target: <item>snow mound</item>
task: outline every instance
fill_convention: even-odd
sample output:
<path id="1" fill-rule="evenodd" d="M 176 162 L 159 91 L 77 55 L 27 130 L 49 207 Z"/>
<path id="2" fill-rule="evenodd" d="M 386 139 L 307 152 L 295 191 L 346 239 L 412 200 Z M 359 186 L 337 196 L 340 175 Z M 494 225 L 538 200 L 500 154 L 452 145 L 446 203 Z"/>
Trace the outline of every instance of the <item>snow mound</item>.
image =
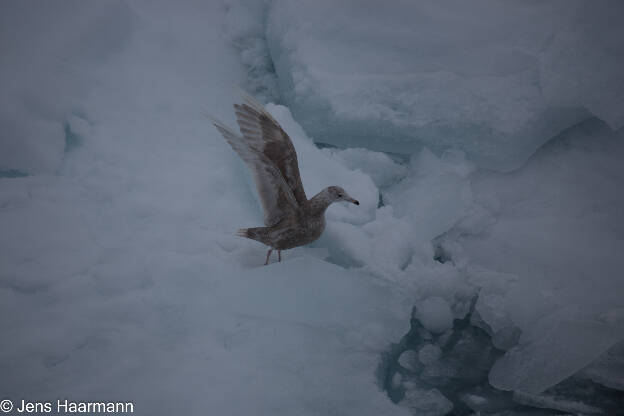
<path id="1" fill-rule="evenodd" d="M 55 4 L 27 0 L 16 2 L 3 2 L 0 12 L 0 45 L 3 62 L 0 68 L 0 88 L 3 92 L 0 102 L 0 124 L 2 128 L 0 139 L 0 169 L 14 169 L 31 173 L 54 173 L 60 166 L 66 145 L 65 122 L 73 116 L 84 116 L 82 102 L 91 90 L 96 78 L 94 74 L 98 67 L 108 62 L 123 50 L 132 37 L 137 21 L 137 15 L 126 2 L 119 0 L 91 4 L 78 0 L 70 0 Z"/>
<path id="2" fill-rule="evenodd" d="M 201 415 L 208 410 L 225 415 L 258 414 L 315 415 L 346 411 L 361 414 L 408 414 L 407 410 L 393 404 L 377 386 L 374 371 L 384 348 L 404 331 L 411 306 L 400 292 L 394 291 L 369 274 L 347 270 L 319 259 L 327 256 L 327 249 L 306 247 L 283 254 L 284 262 L 263 267 L 265 246 L 233 236 L 236 228 L 263 224 L 245 165 L 201 113 L 206 109 L 233 126 L 233 85 L 244 81 L 246 68 L 222 36 L 224 10 L 212 2 L 140 2 L 61 7 L 57 30 L 84 46 L 83 53 L 95 53 L 84 33 L 101 33 L 101 53 L 107 52 L 109 31 L 119 30 L 120 46 L 91 68 L 80 67 L 80 73 L 92 79 L 78 102 L 55 102 L 58 92 L 41 89 L 19 77 L 10 91 L 34 90 L 32 105 L 49 104 L 55 111 L 51 128 L 40 130 L 32 141 L 22 140 L 24 160 L 17 163 L 20 152 L 2 143 L 1 157 L 16 157 L 7 168 L 53 173 L 0 179 L 0 331 L 7 336 L 0 345 L 1 364 L 0 391 L 11 398 L 133 401 L 138 413 Z M 335 224 L 356 224 L 371 221 L 379 199 L 378 189 L 367 173 L 345 166 L 334 150 L 318 150 L 293 122 L 286 107 L 268 106 L 292 136 L 300 156 L 308 195 L 332 184 L 341 184 L 362 202 L 358 211 L 337 204 L 327 214 Z M 108 21 L 108 12 L 120 26 L 129 15 L 134 16 L 132 37 Z M 40 115 L 30 111 L 16 122 L 24 129 Z M 103 32 L 90 20 L 80 20 L 91 6 L 94 19 L 102 18 Z M 57 139 L 52 130 L 57 127 L 62 135 L 52 151 L 39 142 Z M 67 87 L 67 98 L 84 91 L 80 85 Z M 51 162 L 44 167 L 36 152 L 43 151 Z M 43 49 L 49 45 L 41 36 L 32 42 Z M 3 3 L 2 8 L 19 7 L 24 3 Z M 70 145 L 63 143 L 64 121 Z M 1 68 L 19 76 L 20 70 Z M 50 32 L 50 43 L 59 47 Z"/>
<path id="3" fill-rule="evenodd" d="M 436 389 L 427 390 L 421 389 L 413 389 L 408 391 L 401 405 L 409 409 L 414 415 L 431 416 L 443 416 L 449 414 L 453 408 L 453 404 L 447 399 Z"/>
<path id="4" fill-rule="evenodd" d="M 453 321 L 453 315 L 449 305 L 445 300 L 439 297 L 433 297 L 425 299 L 416 306 L 416 315 L 424 327 L 430 332 L 439 334 L 444 332 L 452 327 Z"/>

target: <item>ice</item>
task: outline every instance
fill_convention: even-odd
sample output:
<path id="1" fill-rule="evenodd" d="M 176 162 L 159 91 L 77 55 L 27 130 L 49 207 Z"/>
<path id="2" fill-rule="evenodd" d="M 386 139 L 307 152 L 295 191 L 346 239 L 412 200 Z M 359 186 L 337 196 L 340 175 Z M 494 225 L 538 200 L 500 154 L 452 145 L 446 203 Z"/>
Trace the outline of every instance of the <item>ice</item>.
<path id="1" fill-rule="evenodd" d="M 468 414 L 464 396 L 470 392 L 483 396 L 486 401 L 493 401 L 500 407 L 509 409 L 514 406 L 510 398 L 503 402 L 494 392 L 487 391 L 487 375 L 490 367 L 500 352 L 492 348 L 489 335 L 482 329 L 469 325 L 470 316 L 453 321 L 453 328 L 442 334 L 433 334 L 427 330 L 420 319 L 415 315 L 412 321 L 410 330 L 392 350 L 385 367 L 390 374 L 394 372 L 401 375 L 402 384 L 388 383 L 397 376 L 387 377 L 385 387 L 393 400 L 405 405 L 411 405 L 413 414 L 417 415 L 428 410 L 431 400 L 439 406 L 432 407 L 444 415 L 452 408 L 454 414 Z M 481 409 L 490 409 L 495 406 L 490 404 L 481 404 Z M 419 400 L 423 408 L 412 402 Z"/>
<path id="2" fill-rule="evenodd" d="M 90 4 L 77 0 L 71 0 L 58 4 L 41 4 L 36 1 L 26 0 L 17 2 L 5 2 L 0 13 L 0 45 L 3 62 L 0 68 L 0 88 L 3 92 L 0 102 L 0 121 L 3 131 L 0 141 L 0 168 L 33 173 L 51 173 L 60 167 L 65 143 L 63 124 L 70 117 L 80 112 L 82 102 L 92 89 L 95 79 L 93 74 L 97 67 L 106 63 L 120 52 L 130 40 L 135 29 L 136 14 L 125 2 L 116 0 L 104 3 Z"/>
<path id="3" fill-rule="evenodd" d="M 284 384 L 273 385 L 272 391 L 292 392 L 293 388 L 286 383 L 294 383 L 295 392 L 282 400 L 294 407 L 298 401 L 311 403 L 308 411 L 330 413 L 335 409 L 348 409 L 365 414 L 401 414 L 372 383 L 371 367 L 377 362 L 379 346 L 385 345 L 389 336 L 397 336 L 404 327 L 401 310 L 396 308 L 392 294 L 372 282 L 366 282 L 361 274 L 350 272 L 318 260 L 302 257 L 244 274 L 237 283 L 225 282 L 216 290 L 220 302 L 241 323 L 227 335 L 232 351 L 255 348 L 260 357 L 244 354 L 254 360 L 262 360 L 251 367 L 270 371 L 273 366 L 285 375 Z M 337 362 L 326 357 L 348 354 L 351 358 Z M 369 395 L 369 399 L 352 401 L 362 395 Z M 391 297 L 383 300 L 383 291 Z M 279 345 L 275 344 L 275 336 L 280 339 Z M 279 381 L 271 376 L 271 384 Z M 365 306 L 366 312 L 359 305 Z"/>
<path id="4" fill-rule="evenodd" d="M 24 169 L 32 175 L 0 178 L 0 330 L 4 334 L 0 349 L 0 388 L 3 398 L 45 400 L 67 397 L 73 400 L 132 400 L 139 414 L 271 414 L 408 414 L 407 410 L 392 403 L 376 383 L 374 372 L 383 349 L 406 330 L 411 302 L 374 276 L 328 263 L 325 246 L 283 252 L 284 262 L 263 267 L 265 248 L 258 243 L 233 236 L 238 227 L 262 224 L 262 217 L 243 163 L 203 116 L 205 109 L 232 124 L 233 85 L 242 83 L 247 70 L 222 35 L 224 12 L 217 4 L 201 2 L 175 4 L 139 1 L 73 9 L 58 6 L 58 31 L 71 40 L 84 41 L 84 54 L 105 54 L 108 29 L 91 43 L 81 37 L 98 34 L 98 26 L 82 15 L 92 13 L 106 24 L 133 16 L 131 37 L 112 24 L 110 31 L 120 30 L 119 49 L 104 57 L 95 56 L 93 66 L 80 66 L 77 73 L 90 79 L 89 85 L 66 85 L 66 95 L 40 87 L 56 75 L 49 74 L 31 88 L 32 102 L 44 111 L 57 111 L 32 140 L 19 136 L 20 150 L 2 142 L 2 169 Z M 334 224 L 361 224 L 372 219 L 379 200 L 378 188 L 368 174 L 345 166 L 334 150 L 318 150 L 293 122 L 286 107 L 268 106 L 292 134 L 302 161 L 302 172 L 309 195 L 333 183 L 341 184 L 362 202 L 360 211 L 337 205 L 327 213 Z M 44 116 L 31 108 L 15 123 L 26 130 Z M 3 78 L 19 96 L 32 87 L 23 78 Z M 54 40 L 49 33 L 51 45 L 75 54 L 77 45 Z M 49 21 L 33 7 L 29 20 Z M 31 41 L 41 49 L 49 45 L 39 37 Z M 3 66 L 12 75 L 21 71 Z M 54 140 L 54 152 L 45 146 Z M 49 163 L 37 158 L 40 151 Z"/>
<path id="5" fill-rule="evenodd" d="M 453 321 L 453 315 L 449 305 L 444 299 L 437 297 L 432 297 L 426 299 L 417 305 L 416 315 L 426 329 L 434 333 L 442 333 L 451 328 Z"/>
<path id="6" fill-rule="evenodd" d="M 482 288 L 476 307 L 482 319 L 486 321 L 493 335 L 506 329 L 512 337 L 502 341 L 505 349 L 510 348 L 514 327 L 521 332 L 517 346 L 509 351 L 495 366 L 490 377 L 492 384 L 500 388 L 537 393 L 579 371 L 624 337 L 621 315 L 621 276 L 622 224 L 622 194 L 618 191 L 624 182 L 621 160 L 624 150 L 621 134 L 615 133 L 598 120 L 592 119 L 570 129 L 539 151 L 524 168 L 510 175 L 479 174 L 473 179 L 472 186 L 476 201 L 497 218 L 495 222 L 467 233 L 459 239 L 461 247 L 450 254 L 459 263 L 466 260 L 471 281 Z"/>
<path id="7" fill-rule="evenodd" d="M 525 342 L 507 352 L 493 367 L 490 373 L 490 382 L 494 387 L 504 390 L 512 390 L 530 394 L 537 394 L 571 376 L 595 360 L 606 351 L 624 338 L 622 334 L 614 331 L 611 326 L 592 322 L 572 321 L 557 322 L 556 327 L 545 333 L 539 331 L 539 336 L 531 342 Z"/>
<path id="8" fill-rule="evenodd" d="M 525 405 L 550 409 L 554 409 L 568 413 L 574 414 L 591 415 L 601 415 L 605 413 L 601 409 L 579 402 L 558 399 L 553 397 L 545 396 L 537 396 L 525 393 L 516 392 L 514 395 L 514 400 Z"/>
<path id="9" fill-rule="evenodd" d="M 371 5 L 359 14 L 351 3 L 302 5 L 285 0 L 270 5 L 263 37 L 276 70 L 280 97 L 309 136 L 317 142 L 413 154 L 407 171 L 394 170 L 388 179 L 375 177 L 375 171 L 367 171 L 382 191 L 383 207 L 376 211 L 373 220 L 360 227 L 349 224 L 329 224 L 327 234 L 330 258 L 394 281 L 416 295 L 417 305 L 434 295 L 451 304 L 454 317 L 462 317 L 475 287 L 478 291 L 477 312 L 498 347 L 508 350 L 518 343 L 528 345 L 558 324 L 557 315 L 593 320 L 621 305 L 605 289 L 620 266 L 617 257 L 621 219 L 617 213 L 623 202 L 616 196 L 621 173 L 615 161 L 621 151 L 612 130 L 622 127 L 622 91 L 617 80 L 622 57 L 610 52 L 621 46 L 620 27 L 612 23 L 623 11 L 616 2 L 593 8 L 581 2 L 474 6 L 394 3 L 391 7 Z M 488 167 L 507 171 L 520 166 L 532 153 L 559 132 L 579 122 L 574 134 L 584 136 L 569 144 L 545 146 L 525 167 L 509 176 L 474 169 Z M 584 286 L 595 273 L 589 260 L 596 247 L 601 247 L 598 261 L 602 266 L 597 291 Z M 433 257 L 451 259 L 441 266 L 426 259 Z M 465 273 L 473 287 L 460 285 Z M 592 114 L 609 123 L 608 127 L 591 118 Z M 442 236 L 441 245 L 432 247 L 431 242 Z M 572 366 L 579 370 L 585 361 L 581 360 Z M 571 272 L 573 276 L 570 283 L 563 279 Z"/>
<path id="10" fill-rule="evenodd" d="M 241 1 L 231 0 L 223 3 L 226 9 L 224 30 L 228 39 L 233 46 L 240 51 L 240 61 L 246 68 L 246 79 L 244 85 L 245 89 L 253 92 L 257 98 L 267 102 L 277 102 L 279 98 L 279 91 L 277 87 L 277 79 L 264 34 L 264 14 L 268 1 Z"/>
<path id="11" fill-rule="evenodd" d="M 414 415 L 433 416 L 443 416 L 449 414 L 453 408 L 453 404 L 447 399 L 436 389 L 427 390 L 413 389 L 408 392 L 401 404 L 410 410 Z"/>
<path id="12" fill-rule="evenodd" d="M 617 390 L 624 391 L 624 379 L 621 374 L 624 374 L 624 343 L 619 343 L 606 352 L 590 365 L 583 370 L 580 375 L 588 378 L 607 387 Z"/>
<path id="13" fill-rule="evenodd" d="M 489 369 L 504 352 L 494 347 L 494 339 L 485 331 L 474 324 L 476 309 L 472 308 L 467 317 L 454 321 L 452 329 L 440 335 L 432 334 L 425 329 L 420 320 L 413 318 L 410 330 L 389 352 L 384 368 L 387 372 L 383 383 L 393 401 L 406 404 L 418 396 L 423 404 L 428 402 L 426 394 L 435 388 L 435 396 L 449 401 L 453 407 L 453 414 L 466 415 L 474 413 L 487 415 L 501 414 L 510 415 L 537 414 L 552 415 L 562 411 L 581 414 L 616 414 L 621 407 L 621 392 L 603 387 L 587 379 L 585 370 L 539 393 L 532 393 L 517 390 L 512 393 L 492 387 L 488 380 Z M 522 376 L 521 368 L 511 370 L 508 379 Z M 557 374 L 556 364 L 540 363 Z M 544 341 L 551 344 L 563 341 L 555 337 Z M 558 351 L 564 354 L 568 353 L 565 346 L 558 345 Z M 413 413 L 417 415 L 426 410 L 426 405 L 424 409 L 413 408 Z M 590 337 L 588 331 L 577 327 L 578 332 Z M 576 353 L 582 353 L 583 348 L 576 348 L 576 343 L 569 343 L 575 346 Z M 617 347 L 609 352 L 617 357 Z M 533 356 L 527 355 L 523 359 L 530 361 Z M 499 360 L 493 371 L 497 369 Z"/>
<path id="14" fill-rule="evenodd" d="M 410 263 L 402 272 L 387 270 L 383 276 L 395 275 L 396 281 L 417 292 L 416 317 L 429 297 L 437 296 L 450 305 L 455 319 L 464 317 L 467 300 L 476 295 L 475 310 L 470 322 L 488 331 L 493 346 L 508 352 L 491 369 L 490 382 L 497 388 L 537 394 L 559 383 L 589 366 L 597 371 L 591 378 L 612 387 L 617 386 L 618 371 L 613 372 L 597 366 L 607 350 L 622 341 L 621 275 L 622 261 L 618 254 L 622 249 L 622 201 L 620 192 L 624 179 L 621 162 L 623 151 L 621 133 L 615 133 L 599 120 L 590 119 L 565 132 L 536 153 L 525 167 L 510 174 L 499 174 L 473 169 L 459 157 L 439 157 L 427 152 L 411 159 L 408 176 L 383 195 L 389 218 L 384 222 L 389 229 L 393 221 L 406 226 L 416 224 L 415 235 L 404 237 L 414 239 L 427 234 L 427 226 L 450 227 L 437 239 L 442 254 L 437 255 L 444 264 L 423 262 L 420 256 L 427 252 L 425 246 L 412 246 Z M 456 371 L 442 359 L 440 363 L 424 366 L 421 376 L 431 380 L 441 379 L 453 380 Z M 447 204 L 436 203 L 425 210 L 431 222 L 418 223 L 417 210 L 439 195 L 449 199 Z M 617 363 L 622 352 L 610 354 L 609 362 Z M 405 230 L 396 224 L 395 244 Z M 433 222 L 448 215 L 449 221 Z M 410 275 L 418 277 L 408 285 Z M 573 395 L 564 400 L 575 400 Z"/>
<path id="15" fill-rule="evenodd" d="M 407 175 L 407 168 L 405 164 L 400 164 L 393 160 L 387 155 L 383 153 L 370 151 L 362 148 L 349 148 L 347 149 L 334 151 L 348 169 L 360 170 L 369 175 L 379 188 L 386 188 L 397 183 L 401 179 Z"/>
<path id="16" fill-rule="evenodd" d="M 469 4 L 456 1 L 449 5 L 431 1 L 414 3 L 402 1 L 381 4 L 373 2 L 316 2 L 304 5 L 292 0 L 282 0 L 271 3 L 266 20 L 265 38 L 277 77 L 281 97 L 307 132 L 318 141 L 346 147 L 359 147 L 410 154 L 425 146 L 437 153 L 452 147 L 461 149 L 480 166 L 508 170 L 518 167 L 541 145 L 562 130 L 594 114 L 616 129 L 624 125 L 624 90 L 619 81 L 619 70 L 624 62 L 621 54 L 611 53 L 623 47 L 623 29 L 616 23 L 624 14 L 621 2 L 613 1 L 594 6 L 581 1 L 563 2 L 498 4 L 485 0 Z"/>
<path id="17" fill-rule="evenodd" d="M 442 353 L 440 348 L 438 346 L 431 344 L 427 344 L 422 347 L 418 352 L 418 358 L 420 362 L 424 365 L 428 365 L 433 363 L 439 359 Z"/>
<path id="18" fill-rule="evenodd" d="M 417 363 L 418 355 L 415 351 L 411 350 L 406 350 L 399 356 L 398 361 L 399 364 L 406 369 L 412 371 L 417 371 L 418 369 Z"/>
<path id="19" fill-rule="evenodd" d="M 141 414 L 205 414 L 208 408 L 220 414 L 443 414 L 548 412 L 519 405 L 578 412 L 618 408 L 624 324 L 622 285 L 624 150 L 621 71 L 622 3 L 550 2 L 476 3 L 392 2 L 388 4 L 227 1 L 223 4 L 194 1 L 175 3 L 136 0 L 89 4 L 77 1 L 53 6 L 27 1 L 2 4 L 0 15 L 2 37 L 0 173 L 0 391 L 9 397 L 133 400 Z M 265 246 L 232 235 L 237 228 L 262 224 L 262 214 L 246 167 L 203 116 L 206 111 L 233 125 L 234 85 L 241 85 L 259 98 L 290 135 L 297 150 L 308 197 L 329 185 L 340 185 L 361 202 L 359 207 L 335 203 L 327 212 L 327 230 L 315 244 L 282 253 L 284 261 L 263 267 Z"/>
<path id="20" fill-rule="evenodd" d="M 462 221 L 474 207 L 470 184 L 468 177 L 475 167 L 459 152 L 447 152 L 439 157 L 425 149 L 413 156 L 408 166 L 401 169 L 395 179 L 397 183 L 385 189 L 381 188 L 383 205 L 374 211 L 371 220 L 361 226 L 351 224 L 329 222 L 322 244 L 328 245 L 333 258 L 354 266 L 359 266 L 380 277 L 392 281 L 420 300 L 430 297 L 442 297 L 453 306 L 453 312 L 456 317 L 462 317 L 467 311 L 463 302 L 468 302 L 474 291 L 454 266 L 435 261 L 435 247 L 431 241 Z M 366 171 L 371 172 L 376 168 L 369 163 Z M 335 155 L 340 159 L 343 151 L 334 151 Z"/>

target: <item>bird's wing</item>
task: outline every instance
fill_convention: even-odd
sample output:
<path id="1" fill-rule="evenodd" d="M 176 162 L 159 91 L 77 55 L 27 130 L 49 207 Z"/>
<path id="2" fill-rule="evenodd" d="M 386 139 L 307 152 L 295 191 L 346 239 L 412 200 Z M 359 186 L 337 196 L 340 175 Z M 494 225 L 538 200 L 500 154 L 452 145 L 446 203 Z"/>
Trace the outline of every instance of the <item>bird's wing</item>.
<path id="1" fill-rule="evenodd" d="M 245 103 L 234 105 L 240 130 L 250 147 L 261 153 L 276 166 L 291 190 L 299 206 L 303 206 L 307 199 L 300 176 L 297 154 L 290 138 L 279 124 L 263 106 L 250 96 L 242 92 Z"/>
<path id="2" fill-rule="evenodd" d="M 245 162 L 253 174 L 257 189 L 264 213 L 264 221 L 266 226 L 273 226 L 283 219 L 284 217 L 292 215 L 298 208 L 297 202 L 290 188 L 284 179 L 283 175 L 273 162 L 245 137 L 241 137 L 224 124 L 218 120 L 210 117 L 214 125 L 232 147 Z"/>

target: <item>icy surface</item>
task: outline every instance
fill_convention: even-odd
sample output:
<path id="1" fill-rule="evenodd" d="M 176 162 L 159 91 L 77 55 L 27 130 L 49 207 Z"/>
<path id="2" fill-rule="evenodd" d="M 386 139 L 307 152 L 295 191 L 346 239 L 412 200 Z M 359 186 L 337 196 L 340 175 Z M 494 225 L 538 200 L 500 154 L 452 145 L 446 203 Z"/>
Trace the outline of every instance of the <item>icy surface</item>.
<path id="1" fill-rule="evenodd" d="M 2 127 L 0 159 L 0 168 L 13 169 L 34 173 L 53 173 L 60 165 L 65 145 L 63 123 L 72 115 L 83 115 L 82 101 L 88 95 L 97 79 L 94 75 L 96 68 L 118 54 L 128 44 L 136 27 L 136 13 L 123 1 L 94 2 L 88 3 L 78 0 L 69 0 L 56 4 L 27 0 L 3 2 L 0 17 L 0 53 L 2 57 L 0 68 L 0 123 Z"/>
<path id="2" fill-rule="evenodd" d="M 541 392 L 576 373 L 576 372 L 592 362 L 623 338 L 622 334 L 615 331 L 609 326 L 591 322 L 573 321 L 558 322 L 555 327 L 532 342 L 512 349 L 501 359 L 495 364 L 490 373 L 490 381 L 493 386 L 503 390 L 512 390 L 535 394 Z"/>
<path id="3" fill-rule="evenodd" d="M 222 36 L 223 9 L 209 3 L 132 2 L 133 34 L 121 49 L 90 70 L 80 67 L 75 70 L 96 80 L 75 107 L 58 103 L 58 114 L 31 139 L 19 137 L 20 150 L 2 142 L 1 157 L 12 156 L 7 167 L 54 173 L 0 179 L 0 333 L 0 387 L 3 397 L 48 400 L 65 397 L 74 400 L 121 400 L 134 402 L 138 414 L 174 414 L 199 415 L 211 411 L 224 415 L 260 414 L 264 415 L 371 414 L 406 415 L 409 411 L 392 403 L 377 385 L 374 372 L 382 350 L 405 331 L 412 301 L 371 275 L 323 262 L 328 250 L 305 248 L 284 253 L 285 262 L 261 268 L 265 251 L 260 244 L 233 236 L 237 227 L 261 224 L 262 217 L 243 164 L 202 114 L 205 109 L 232 123 L 232 85 L 244 80 L 245 68 Z M 331 150 L 321 151 L 309 143 L 284 107 L 268 106 L 291 133 L 300 153 L 304 178 L 309 195 L 337 181 L 363 202 L 358 211 L 335 205 L 327 215 L 335 223 L 362 223 L 371 220 L 378 202 L 378 190 L 367 174 L 346 167 Z M 65 36 L 82 40 L 93 29 L 78 7 L 74 16 L 81 24 L 67 26 Z M 55 103 L 55 93 L 33 87 L 33 102 Z M 17 123 L 22 129 L 41 116 L 31 108 Z M 56 129 L 62 134 L 53 152 L 39 143 L 55 139 Z M 18 92 L 31 87 L 22 79 L 12 79 Z M 62 142 L 66 122 L 71 145 Z M 37 156 L 40 151 L 50 160 L 46 166 Z"/>
<path id="4" fill-rule="evenodd" d="M 624 392 L 624 377 L 621 376 L 624 374 L 624 341 L 613 347 L 581 372 L 581 375 L 607 387 L 619 390 Z"/>
<path id="5" fill-rule="evenodd" d="M 483 287 L 476 308 L 495 334 L 506 328 L 520 328 L 521 334 L 518 346 L 511 350 L 497 363 L 491 375 L 493 385 L 504 388 L 537 393 L 580 370 L 624 337 L 624 323 L 621 312 L 623 284 L 621 277 L 624 224 L 623 211 L 624 201 L 620 190 L 624 184 L 624 172 L 621 161 L 624 156 L 624 140 L 597 120 L 589 120 L 567 131 L 535 155 L 523 169 L 511 175 L 480 174 L 474 179 L 473 190 L 480 205 L 497 217 L 496 222 L 476 230 L 465 230 L 453 257 L 459 262 L 466 261 L 471 281 Z"/>
<path id="6" fill-rule="evenodd" d="M 453 320 L 453 315 L 448 303 L 443 299 L 439 297 L 432 297 L 426 299 L 417 305 L 417 310 L 416 315 L 425 328 L 431 332 L 436 333 L 442 333 L 451 328 Z"/>
<path id="7" fill-rule="evenodd" d="M 418 352 L 418 358 L 420 362 L 424 365 L 428 365 L 433 363 L 439 359 L 441 355 L 441 351 L 439 347 L 431 344 L 427 344 L 422 347 Z"/>
<path id="8" fill-rule="evenodd" d="M 622 393 L 602 386 L 586 378 L 582 372 L 539 393 L 520 391 L 509 392 L 493 388 L 488 381 L 488 373 L 491 367 L 504 352 L 493 345 L 494 338 L 482 329 L 474 325 L 476 309 L 472 308 L 466 318 L 454 320 L 452 330 L 437 335 L 429 332 L 417 317 L 412 318 L 410 330 L 386 355 L 382 365 L 384 386 L 392 400 L 410 408 L 415 415 L 430 411 L 461 416 L 477 414 L 486 415 L 545 415 L 552 416 L 567 412 L 574 414 L 595 414 L 604 415 L 619 414 L 623 398 Z M 522 371 L 512 373 L 522 379 Z M 566 352 L 565 346 L 560 346 L 559 351 Z M 551 368 L 549 363 L 541 363 Z M 549 338 L 548 342 L 557 341 Z"/>
<path id="9" fill-rule="evenodd" d="M 141 414 L 204 414 L 214 408 L 221 414 L 471 414 L 537 414 L 521 405 L 578 412 L 602 408 L 601 400 L 608 396 L 609 409 L 618 408 L 622 379 L 624 208 L 624 153 L 621 69 L 621 2 L 538 2 L 453 4 L 394 2 L 390 4 L 271 2 L 229 1 L 223 4 L 201 2 L 113 1 L 95 5 L 73 2 L 52 6 L 29 1 L 2 3 L 0 146 L 0 391 L 10 397 L 133 400 Z M 262 217 L 246 167 L 202 115 L 206 110 L 233 125 L 233 84 L 243 85 L 264 102 L 290 135 L 298 151 L 304 185 L 309 197 L 327 185 L 341 185 L 362 202 L 359 207 L 335 204 L 327 211 L 327 231 L 313 245 L 283 252 L 284 262 L 264 268 L 264 246 L 232 236 L 237 227 L 261 225 Z M 375 370 L 390 355 L 395 366 L 380 376 Z"/>
<path id="10" fill-rule="evenodd" d="M 592 114 L 606 120 L 614 129 L 624 125 L 624 88 L 620 81 L 620 69 L 624 64 L 623 54 L 615 52 L 624 48 L 624 30 L 619 23 L 624 15 L 624 6 L 618 1 L 601 2 L 598 6 L 584 1 L 524 2 L 500 3 L 483 0 L 469 4 L 459 1 L 449 3 L 393 1 L 389 3 L 346 1 L 340 2 L 322 1 L 305 4 L 291 0 L 279 0 L 271 3 L 266 21 L 266 40 L 277 76 L 281 95 L 302 125 L 316 140 L 348 147 L 356 146 L 410 154 L 424 145 L 437 152 L 453 147 L 463 150 L 481 166 L 507 170 L 518 167 L 542 144 L 562 130 Z"/>
<path id="11" fill-rule="evenodd" d="M 431 416 L 443 416 L 449 413 L 453 408 L 453 404 L 447 399 L 436 389 L 427 390 L 419 389 L 413 389 L 408 392 L 402 403 L 402 406 L 407 407 L 414 415 Z"/>

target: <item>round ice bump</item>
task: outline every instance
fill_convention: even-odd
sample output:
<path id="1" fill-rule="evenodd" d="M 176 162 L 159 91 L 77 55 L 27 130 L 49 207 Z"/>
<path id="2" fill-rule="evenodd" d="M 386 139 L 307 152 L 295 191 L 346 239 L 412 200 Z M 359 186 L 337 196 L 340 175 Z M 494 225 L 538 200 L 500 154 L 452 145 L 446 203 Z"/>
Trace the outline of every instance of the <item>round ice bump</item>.
<path id="1" fill-rule="evenodd" d="M 436 345 L 432 344 L 427 344 L 422 346 L 418 352 L 418 360 L 424 365 L 429 365 L 437 361 L 440 357 L 442 353 L 440 348 Z"/>
<path id="2" fill-rule="evenodd" d="M 447 301 L 439 297 L 429 297 L 416 306 L 416 317 L 427 330 L 437 334 L 442 333 L 451 328 L 453 324 L 453 315 L 450 307 Z"/>

